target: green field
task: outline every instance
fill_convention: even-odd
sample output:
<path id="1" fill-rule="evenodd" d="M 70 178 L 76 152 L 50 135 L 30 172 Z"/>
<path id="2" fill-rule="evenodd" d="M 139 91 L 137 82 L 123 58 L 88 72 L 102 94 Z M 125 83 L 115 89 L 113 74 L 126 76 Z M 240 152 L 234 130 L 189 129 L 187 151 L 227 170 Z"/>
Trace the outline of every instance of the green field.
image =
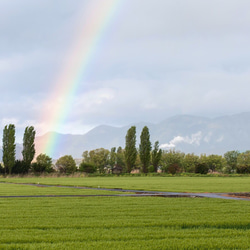
<path id="1" fill-rule="evenodd" d="M 66 177 L 62 178 L 0 178 L 0 181 L 12 182 L 21 183 L 38 183 L 43 184 L 64 185 L 93 187 L 110 188 L 134 189 L 139 190 L 165 191 L 174 192 L 250 192 L 250 176 L 246 177 L 103 177 L 69 178 Z"/>
<path id="2" fill-rule="evenodd" d="M 0 198 L 0 249 L 250 249 L 250 201 L 229 200 L 202 198 L 174 198 L 152 197 L 65 197 L 58 198 L 52 197 L 34 198 Z M 196 178 L 176 177 L 172 178 L 150 177 L 125 177 L 97 178 L 74 178 L 0 179 L 0 181 L 25 182 L 36 182 L 53 184 L 112 187 L 117 187 L 137 189 L 173 191 L 179 185 L 178 191 L 190 190 L 198 192 L 207 188 L 221 192 L 231 189 L 229 180 L 236 186 L 241 186 L 234 192 L 249 191 L 249 178 Z M 55 194 L 101 194 L 109 192 L 98 190 L 83 190 L 52 187 L 38 187 L 0 183 L 1 195 Z M 198 186 L 202 183 L 203 187 Z"/>

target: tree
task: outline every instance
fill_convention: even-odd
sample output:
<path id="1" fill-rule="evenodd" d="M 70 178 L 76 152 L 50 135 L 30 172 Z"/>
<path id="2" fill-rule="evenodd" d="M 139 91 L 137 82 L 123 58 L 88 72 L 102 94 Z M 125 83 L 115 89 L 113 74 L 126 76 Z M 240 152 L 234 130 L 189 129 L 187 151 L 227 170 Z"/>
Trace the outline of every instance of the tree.
<path id="1" fill-rule="evenodd" d="M 154 145 L 154 148 L 152 152 L 152 164 L 154 168 L 154 172 L 157 172 L 159 164 L 161 160 L 162 154 L 162 149 L 159 149 L 159 141 L 156 141 Z"/>
<path id="2" fill-rule="evenodd" d="M 191 155 L 190 153 L 185 155 L 183 165 L 184 163 L 184 168 L 185 172 L 194 173 L 195 173 L 196 166 L 198 165 L 199 161 L 199 156 L 198 156 L 193 153 Z"/>
<path id="3" fill-rule="evenodd" d="M 12 174 L 27 174 L 30 168 L 30 165 L 29 165 L 25 162 L 21 160 L 16 160 L 14 165 L 12 169 Z"/>
<path id="4" fill-rule="evenodd" d="M 0 164 L 0 174 L 4 174 L 4 169 L 1 163 Z"/>
<path id="5" fill-rule="evenodd" d="M 36 133 L 33 126 L 29 126 L 31 127 L 26 127 L 25 130 L 23 138 L 23 151 L 22 149 L 23 160 L 26 164 L 30 166 L 31 163 L 34 158 L 35 154 L 35 143 L 34 145 L 35 135 Z"/>
<path id="6" fill-rule="evenodd" d="M 113 169 L 117 162 L 117 160 L 116 147 L 112 147 L 110 153 L 109 162 L 110 168 L 111 166 L 111 170 L 113 173 Z"/>
<path id="7" fill-rule="evenodd" d="M 83 159 L 81 160 L 85 163 L 90 163 L 90 159 L 89 152 L 88 151 L 84 151 L 82 154 Z"/>
<path id="8" fill-rule="evenodd" d="M 143 173 L 147 173 L 148 172 L 148 168 L 150 164 L 150 160 L 151 156 L 150 154 L 151 152 L 151 148 L 150 135 L 149 130 L 147 126 L 145 126 L 142 131 L 141 134 L 140 138 L 139 153 L 140 158 L 142 165 L 142 169 Z"/>
<path id="9" fill-rule="evenodd" d="M 82 155 L 83 159 L 82 158 L 82 163 L 94 165 L 95 169 L 96 170 L 97 170 L 97 168 L 100 173 L 104 173 L 106 167 L 108 166 L 109 162 L 109 158 L 110 154 L 109 150 L 102 148 L 98 148 L 100 149 L 97 149 L 89 151 L 84 151 Z"/>
<path id="10" fill-rule="evenodd" d="M 125 154 L 125 161 L 127 169 L 127 171 L 129 174 L 134 166 L 136 159 L 137 154 L 136 145 L 136 128 L 137 127 L 133 126 L 127 131 L 126 137 Z"/>
<path id="11" fill-rule="evenodd" d="M 217 171 L 221 171 L 223 167 L 225 164 L 225 160 L 221 155 L 217 155 L 211 154 L 213 155 L 209 155 L 207 158 L 209 170 L 213 171 L 211 172 Z"/>
<path id="12" fill-rule="evenodd" d="M 240 174 L 246 173 L 250 173 L 250 151 L 246 151 L 244 152 L 239 154 L 237 160 L 237 165 L 236 169 L 237 173 L 242 173 Z"/>
<path id="13" fill-rule="evenodd" d="M 199 160 L 198 164 L 195 167 L 195 173 L 206 174 L 208 173 L 209 169 L 209 164 L 207 158 L 208 157 L 204 154 L 201 154 Z"/>
<path id="14" fill-rule="evenodd" d="M 72 173 L 76 171 L 76 164 L 72 156 L 70 155 L 66 155 L 61 157 L 57 160 L 56 165 L 56 166 L 61 173 Z"/>
<path id="15" fill-rule="evenodd" d="M 96 170 L 96 168 L 94 164 L 90 163 L 81 162 L 80 166 L 79 167 L 79 171 L 87 173 L 94 173 Z"/>
<path id="16" fill-rule="evenodd" d="M 116 162 L 117 160 L 116 164 L 117 166 L 122 168 L 123 170 L 124 171 L 126 165 L 125 162 L 124 149 L 121 148 L 123 147 L 118 147 L 116 155 Z"/>
<path id="17" fill-rule="evenodd" d="M 237 159 L 240 154 L 240 152 L 235 150 L 231 151 L 229 151 L 224 154 L 224 157 L 226 161 L 227 165 L 226 171 L 230 173 L 235 171 L 237 167 Z"/>
<path id="18" fill-rule="evenodd" d="M 162 159 L 163 171 L 168 172 L 172 174 L 175 174 L 181 172 L 183 169 L 183 165 L 185 154 L 179 151 L 171 150 L 167 151 L 164 151 L 162 157 Z"/>
<path id="19" fill-rule="evenodd" d="M 52 158 L 45 154 L 39 154 L 36 158 L 36 163 L 33 163 L 32 166 L 34 172 L 45 172 L 50 173 L 54 171 L 53 167 L 52 166 Z"/>
<path id="20" fill-rule="evenodd" d="M 11 174 L 12 169 L 15 164 L 15 155 L 16 151 L 15 138 L 15 125 L 11 124 L 7 125 L 9 126 L 6 125 L 3 131 L 3 161 L 5 169 L 5 173 L 7 173 Z"/>

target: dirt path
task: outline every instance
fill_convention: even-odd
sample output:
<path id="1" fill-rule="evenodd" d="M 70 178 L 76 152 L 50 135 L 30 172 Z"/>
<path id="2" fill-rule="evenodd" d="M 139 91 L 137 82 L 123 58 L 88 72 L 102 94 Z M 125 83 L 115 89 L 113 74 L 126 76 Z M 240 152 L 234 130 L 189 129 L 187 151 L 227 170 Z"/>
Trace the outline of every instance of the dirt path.
<path id="1" fill-rule="evenodd" d="M 0 198 L 18 198 L 39 197 L 37 198 L 46 197 L 113 197 L 117 196 L 132 197 L 151 196 L 162 197 L 171 197 L 176 198 L 180 197 L 201 198 L 217 198 L 221 199 L 240 200 L 249 200 L 250 202 L 250 193 L 194 193 L 172 192 L 150 191 L 128 190 L 129 189 L 96 188 L 85 187 L 73 186 L 69 186 L 47 185 L 43 184 L 21 183 L 0 182 L 1 185 L 1 183 L 5 184 L 22 185 L 26 185 L 40 187 L 54 187 L 63 188 L 86 189 L 95 190 L 112 191 L 116 191 L 127 193 L 134 193 L 132 194 L 112 194 L 84 195 L 26 195 L 16 196 L 0 196 Z"/>

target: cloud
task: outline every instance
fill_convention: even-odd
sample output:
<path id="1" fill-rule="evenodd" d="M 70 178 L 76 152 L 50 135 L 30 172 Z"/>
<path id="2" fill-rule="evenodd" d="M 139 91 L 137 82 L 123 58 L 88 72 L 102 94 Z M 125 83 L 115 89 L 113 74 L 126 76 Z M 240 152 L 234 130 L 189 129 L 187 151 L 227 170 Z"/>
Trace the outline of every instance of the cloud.
<path id="1" fill-rule="evenodd" d="M 196 133 L 191 135 L 191 137 L 187 136 L 183 137 L 181 136 L 177 136 L 172 139 L 169 143 L 162 144 L 161 143 L 160 148 L 164 149 L 168 149 L 175 148 L 178 144 L 183 143 L 185 143 L 199 146 L 202 137 L 202 133 L 203 132 L 199 131 Z"/>
<path id="2" fill-rule="evenodd" d="M 214 1 L 191 0 L 187 1 L 145 0 L 121 1 L 109 23 L 97 42 L 92 58 L 88 63 L 88 67 L 81 79 L 80 86 L 70 106 L 70 111 L 60 132 L 78 132 L 100 124 L 106 124 L 119 126 L 141 121 L 150 122 L 158 122 L 174 115 L 181 114 L 201 115 L 210 117 L 247 111 L 250 104 L 249 94 L 250 65 L 249 61 L 250 53 L 249 14 L 250 2 L 246 0 L 217 0 L 215 9 Z M 55 81 L 61 73 L 71 47 L 75 44 L 75 39 L 88 20 L 84 14 L 90 1 L 76 0 L 72 1 L 26 0 L 14 2 L 7 0 L 1 0 L 0 5 L 0 86 L 1 100 L 0 118 L 5 119 L 14 119 L 20 127 L 32 122 L 42 131 L 44 121 L 39 120 L 54 87 Z M 166 144 L 191 143 L 192 137 L 179 136 Z"/>

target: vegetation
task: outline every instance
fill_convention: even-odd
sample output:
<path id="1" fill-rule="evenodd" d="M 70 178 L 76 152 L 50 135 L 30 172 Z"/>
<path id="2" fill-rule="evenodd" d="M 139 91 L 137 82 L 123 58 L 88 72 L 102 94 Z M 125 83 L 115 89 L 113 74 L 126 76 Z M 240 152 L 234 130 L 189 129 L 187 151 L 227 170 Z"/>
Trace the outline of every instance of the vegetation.
<path id="1" fill-rule="evenodd" d="M 41 154 L 36 157 L 36 162 L 33 163 L 31 167 L 32 167 L 33 172 L 38 173 L 43 173 L 45 172 L 50 173 L 54 171 L 54 169 L 52 167 L 52 158 L 45 154 Z"/>
<path id="2" fill-rule="evenodd" d="M 59 172 L 64 173 L 72 173 L 76 171 L 76 164 L 72 156 L 70 155 L 66 155 L 61 157 L 57 160 L 56 164 L 56 168 L 57 168 Z"/>
<path id="3" fill-rule="evenodd" d="M 0 249 L 126 249 L 248 249 L 250 244 L 250 210 L 249 201 L 240 201 L 213 199 L 172 198 L 152 197 L 68 197 L 54 198 L 1 198 L 0 215 L 1 224 L 0 229 L 1 238 L 0 243 Z M 0 194 L 8 193 L 21 195 L 34 194 L 69 194 L 90 193 L 94 194 L 93 190 L 84 190 L 50 187 L 43 188 L 20 185 L 1 184 Z M 92 181 L 99 178 L 67 178 L 63 179 L 57 178 L 64 186 L 69 182 L 77 186 L 77 181 L 84 180 Z M 167 183 L 170 179 L 179 181 L 180 186 L 183 180 L 179 178 L 162 178 Z M 217 182 L 218 178 L 204 178 L 200 178 Z M 212 184 L 221 191 L 219 182 Z M 107 178 L 113 181 L 121 179 L 122 178 Z M 108 191 L 95 190 L 96 194 Z M 43 179 L 39 179 L 45 181 L 51 181 L 51 179 Z M 236 181 L 239 178 L 227 178 Z M 126 178 L 132 180 L 135 178 Z"/>
<path id="4" fill-rule="evenodd" d="M 142 172 L 147 174 L 150 163 L 151 157 L 151 148 L 150 135 L 148 127 L 145 126 L 142 131 L 141 134 L 140 138 L 139 153 L 140 158 L 142 166 Z"/>
<path id="5" fill-rule="evenodd" d="M 127 132 L 126 138 L 125 153 L 124 152 L 125 157 L 125 161 L 127 169 L 127 171 L 129 174 L 135 165 L 136 157 L 137 157 L 136 140 L 136 127 L 134 126 L 132 126 Z"/>
<path id="6" fill-rule="evenodd" d="M 28 165 L 30 168 L 31 163 L 34 158 L 35 154 L 35 143 L 34 145 L 35 135 L 36 133 L 33 126 L 29 126 L 31 127 L 26 127 L 25 130 L 23 138 L 23 151 L 22 149 L 23 160 L 27 166 Z"/>
<path id="7" fill-rule="evenodd" d="M 180 176 L 176 177 L 172 176 L 171 177 L 151 176 L 127 176 L 129 177 L 121 176 L 117 177 L 112 175 L 107 176 L 109 177 L 71 178 L 66 177 L 54 178 L 35 177 L 29 178 L 4 178 L 0 179 L 3 182 L 26 183 L 36 183 L 54 185 L 81 186 L 87 187 L 102 188 L 115 188 L 124 189 L 147 190 L 157 191 L 176 192 L 220 192 L 224 193 L 233 192 L 250 192 L 250 176 L 230 177 L 211 177 L 214 175 L 199 177 L 192 177 Z"/>
<path id="8" fill-rule="evenodd" d="M 156 172 L 157 172 L 158 168 L 159 167 L 162 155 L 162 151 L 163 150 L 159 149 L 159 141 L 156 141 L 154 145 L 154 148 L 152 152 L 152 161 L 153 171 Z"/>
<path id="9" fill-rule="evenodd" d="M 5 126 L 3 136 L 3 163 L 0 168 L 0 173 L 11 174 L 26 174 L 32 172 L 37 174 L 42 173 L 50 173 L 55 171 L 62 173 L 70 174 L 78 171 L 87 173 L 112 174 L 121 174 L 135 172 L 147 173 L 160 172 L 174 175 L 184 173 L 193 173 L 205 175 L 209 173 L 240 174 L 250 174 L 250 151 L 240 152 L 235 150 L 226 152 L 223 156 L 214 154 L 210 155 L 202 154 L 200 156 L 193 154 L 187 154 L 173 149 L 167 150 L 163 150 L 159 148 L 159 141 L 155 142 L 153 149 L 151 148 L 150 135 L 148 128 L 145 126 L 141 132 L 139 148 L 136 148 L 136 127 L 133 126 L 128 129 L 125 140 L 125 148 L 119 147 L 112 147 L 111 150 L 100 148 L 82 152 L 82 163 L 78 167 L 72 156 L 66 155 L 60 158 L 54 167 L 52 164 L 52 159 L 45 154 L 41 154 L 37 157 L 35 162 L 32 162 L 35 154 L 35 144 L 34 146 L 35 131 L 33 126 L 26 127 L 23 138 L 23 159 L 15 160 L 15 126 L 12 124 Z"/>
<path id="10" fill-rule="evenodd" d="M 6 125 L 3 131 L 3 161 L 5 168 L 5 173 L 7 173 L 11 174 L 12 169 L 15 164 L 16 145 L 15 142 L 15 125 L 11 124 L 10 125 Z"/>

